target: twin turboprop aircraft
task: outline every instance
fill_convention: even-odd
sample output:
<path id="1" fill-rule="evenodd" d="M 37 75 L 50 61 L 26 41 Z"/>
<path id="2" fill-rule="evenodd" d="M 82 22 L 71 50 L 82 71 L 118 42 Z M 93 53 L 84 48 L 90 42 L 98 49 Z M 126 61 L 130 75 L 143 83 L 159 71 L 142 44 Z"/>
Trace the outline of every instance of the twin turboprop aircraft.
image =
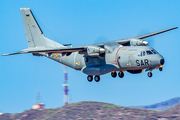
<path id="1" fill-rule="evenodd" d="M 26 37 L 28 45 L 28 48 L 15 53 L 5 54 L 3 56 L 13 55 L 18 54 L 31 53 L 35 56 L 44 56 L 51 59 L 63 64 L 72 68 L 83 72 L 88 75 L 87 79 L 90 83 L 93 79 L 93 75 L 95 81 L 98 82 L 100 81 L 100 76 L 111 72 L 111 75 L 114 79 L 117 75 L 117 70 L 120 78 L 124 78 L 124 71 L 134 74 L 142 73 L 144 70 L 148 72 L 148 76 L 152 78 L 152 70 L 158 69 L 162 72 L 164 61 L 165 63 L 163 56 L 159 54 L 156 50 L 151 47 L 147 46 L 148 42 L 143 40 L 143 39 L 156 35 L 178 28 L 179 27 L 175 27 L 155 32 L 134 37 L 125 39 L 95 44 L 76 47 L 66 47 L 72 44 L 60 44 L 45 37 L 41 29 L 31 11 L 30 8 L 20 8 L 22 16 Z"/>

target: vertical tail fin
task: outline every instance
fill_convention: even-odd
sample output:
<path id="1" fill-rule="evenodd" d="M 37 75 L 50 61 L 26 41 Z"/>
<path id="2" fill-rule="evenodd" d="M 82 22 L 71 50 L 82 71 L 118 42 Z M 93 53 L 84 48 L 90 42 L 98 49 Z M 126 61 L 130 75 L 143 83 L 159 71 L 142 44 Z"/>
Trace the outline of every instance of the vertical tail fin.
<path id="1" fill-rule="evenodd" d="M 64 46 L 60 44 L 45 37 L 41 29 L 34 16 L 33 15 L 33 14 L 30 9 L 31 8 L 20 8 L 22 16 L 25 32 L 27 40 L 28 46 L 28 48 L 39 47 L 46 47 L 50 48 L 57 47 L 62 47 Z"/>

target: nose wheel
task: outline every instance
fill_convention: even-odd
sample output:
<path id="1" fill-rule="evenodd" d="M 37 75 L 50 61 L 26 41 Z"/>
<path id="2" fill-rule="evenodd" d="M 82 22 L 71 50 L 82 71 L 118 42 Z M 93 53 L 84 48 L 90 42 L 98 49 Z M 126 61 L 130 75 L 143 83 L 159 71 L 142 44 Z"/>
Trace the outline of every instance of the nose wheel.
<path id="1" fill-rule="evenodd" d="M 117 75 L 117 73 L 115 72 L 111 72 L 111 75 L 114 79 Z"/>
<path id="2" fill-rule="evenodd" d="M 158 69 L 160 70 L 158 71 L 162 71 L 163 70 L 163 66 L 161 64 L 161 66 L 154 68 L 147 69 L 144 71 L 149 71 L 147 75 L 149 76 L 147 77 L 152 77 L 153 76 L 152 71 Z"/>
<path id="3" fill-rule="evenodd" d="M 124 73 L 120 71 L 118 74 L 119 77 L 122 78 L 124 77 Z"/>
<path id="4" fill-rule="evenodd" d="M 148 72 L 148 77 L 152 77 L 152 72 Z"/>

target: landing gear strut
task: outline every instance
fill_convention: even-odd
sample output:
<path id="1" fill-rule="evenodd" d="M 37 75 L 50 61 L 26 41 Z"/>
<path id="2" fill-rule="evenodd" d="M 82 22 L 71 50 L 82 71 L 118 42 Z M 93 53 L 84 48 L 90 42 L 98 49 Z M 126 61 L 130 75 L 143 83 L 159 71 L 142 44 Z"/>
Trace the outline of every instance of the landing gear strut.
<path id="1" fill-rule="evenodd" d="M 152 77 L 152 72 L 148 72 L 148 77 Z"/>
<path id="2" fill-rule="evenodd" d="M 124 73 L 120 71 L 118 74 L 119 77 L 122 78 L 124 77 Z"/>
<path id="3" fill-rule="evenodd" d="M 100 81 L 100 76 L 96 75 L 94 78 L 95 81 L 98 82 Z"/>
<path id="4" fill-rule="evenodd" d="M 115 72 L 111 72 L 111 75 L 114 79 L 117 75 L 117 73 Z"/>
<path id="5" fill-rule="evenodd" d="M 88 81 L 91 82 L 93 81 L 93 76 L 92 75 L 88 75 L 87 78 Z"/>

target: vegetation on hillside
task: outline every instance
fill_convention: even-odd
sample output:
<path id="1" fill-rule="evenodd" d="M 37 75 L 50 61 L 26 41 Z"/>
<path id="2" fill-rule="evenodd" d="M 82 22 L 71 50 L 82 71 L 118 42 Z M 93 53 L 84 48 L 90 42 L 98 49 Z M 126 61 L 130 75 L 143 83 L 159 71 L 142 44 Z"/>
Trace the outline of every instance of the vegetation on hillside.
<path id="1" fill-rule="evenodd" d="M 77 120 L 75 119 L 82 120 L 148 120 L 162 120 L 160 119 L 167 120 L 171 119 L 175 120 L 179 120 L 180 118 L 180 105 L 178 105 L 173 108 L 166 111 L 160 112 L 149 110 L 145 110 L 133 108 L 123 107 L 116 105 L 106 103 L 85 101 L 86 102 L 81 102 L 69 104 L 59 108 L 55 109 L 34 110 L 29 110 L 22 112 L 24 113 L 12 114 L 7 114 L 0 115 L 0 120 Z"/>

